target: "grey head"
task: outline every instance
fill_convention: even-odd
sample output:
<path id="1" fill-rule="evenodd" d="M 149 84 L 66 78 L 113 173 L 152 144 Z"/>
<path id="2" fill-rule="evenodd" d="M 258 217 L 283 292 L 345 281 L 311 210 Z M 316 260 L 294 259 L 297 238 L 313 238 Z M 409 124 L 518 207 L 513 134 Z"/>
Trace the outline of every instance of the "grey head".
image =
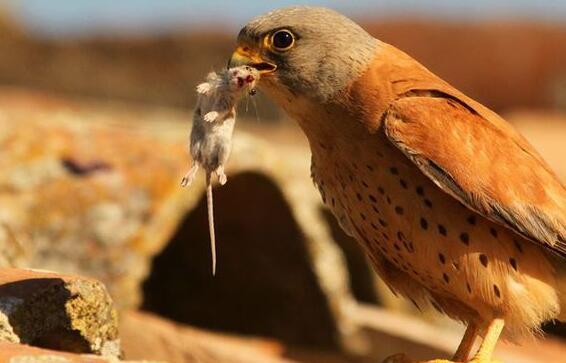
<path id="1" fill-rule="evenodd" d="M 285 88 L 285 93 L 298 97 L 307 97 L 323 103 L 332 99 L 335 94 L 343 89 L 364 71 L 375 55 L 376 50 L 380 43 L 352 20 L 333 10 L 321 7 L 297 6 L 275 10 L 255 18 L 242 28 L 238 36 L 238 47 L 232 57 L 230 65 L 248 64 L 260 70 L 263 77 L 260 86 L 264 85 L 268 88 Z"/>

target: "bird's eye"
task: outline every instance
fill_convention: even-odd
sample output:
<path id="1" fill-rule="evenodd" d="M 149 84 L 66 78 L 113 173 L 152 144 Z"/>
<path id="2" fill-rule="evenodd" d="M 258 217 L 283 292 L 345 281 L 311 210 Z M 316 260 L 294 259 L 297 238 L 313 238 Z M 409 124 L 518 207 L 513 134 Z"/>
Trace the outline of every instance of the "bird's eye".
<path id="1" fill-rule="evenodd" d="M 285 51 L 289 49 L 294 45 L 295 39 L 294 35 L 290 31 L 286 30 L 279 30 L 272 34 L 271 39 L 271 43 L 274 49 L 278 51 Z"/>

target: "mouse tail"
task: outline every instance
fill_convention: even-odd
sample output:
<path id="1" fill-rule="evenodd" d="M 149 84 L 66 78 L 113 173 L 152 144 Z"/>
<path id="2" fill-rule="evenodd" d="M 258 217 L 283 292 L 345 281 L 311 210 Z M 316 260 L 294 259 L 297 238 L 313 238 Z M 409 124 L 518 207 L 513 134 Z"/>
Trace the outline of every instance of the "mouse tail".
<path id="1" fill-rule="evenodd" d="M 215 231 L 214 224 L 213 201 L 213 193 L 212 188 L 211 173 L 207 173 L 206 182 L 206 190 L 207 206 L 209 226 L 210 243 L 212 260 L 212 273 L 215 277 L 216 267 L 216 250 Z"/>

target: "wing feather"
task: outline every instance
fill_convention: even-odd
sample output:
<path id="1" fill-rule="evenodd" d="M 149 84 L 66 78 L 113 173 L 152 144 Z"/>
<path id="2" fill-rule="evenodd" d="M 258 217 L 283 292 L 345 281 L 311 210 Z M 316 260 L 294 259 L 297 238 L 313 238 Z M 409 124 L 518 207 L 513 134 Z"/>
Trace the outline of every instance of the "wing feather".
<path id="1" fill-rule="evenodd" d="M 566 258 L 566 190 L 551 169 L 521 135 L 502 119 L 482 106 L 459 94 L 448 94 L 438 91 L 432 92 L 424 90 L 406 93 L 391 105 L 383 118 L 383 127 L 387 138 L 411 160 L 428 177 L 439 187 L 469 208 Z"/>

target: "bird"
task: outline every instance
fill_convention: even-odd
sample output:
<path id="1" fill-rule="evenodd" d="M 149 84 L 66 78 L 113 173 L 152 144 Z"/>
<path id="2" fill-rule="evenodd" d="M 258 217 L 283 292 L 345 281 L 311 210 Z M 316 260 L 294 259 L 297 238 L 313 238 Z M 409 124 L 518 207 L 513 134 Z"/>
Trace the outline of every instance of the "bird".
<path id="1" fill-rule="evenodd" d="M 354 237 L 369 258 L 375 271 L 394 292 L 410 300 L 419 307 L 430 305 L 448 316 L 465 324 L 466 330 L 452 360 L 438 359 L 429 362 L 459 362 L 492 363 L 494 347 L 500 338 L 513 341 L 539 335 L 541 323 L 560 317 L 560 309 L 566 310 L 556 279 L 555 267 L 566 257 L 566 190 L 550 167 L 526 140 L 500 116 L 455 88 L 404 52 L 375 38 L 353 21 L 336 11 L 321 7 L 298 6 L 277 9 L 252 19 L 239 31 L 236 48 L 229 61 L 229 66 L 248 65 L 260 71 L 259 88 L 295 119 L 307 138 L 311 153 L 311 176 L 324 204 L 330 209 L 346 233 Z M 388 357 L 385 362 L 415 362 L 404 353 Z M 477 338 L 483 338 L 476 352 L 472 351 Z"/>

